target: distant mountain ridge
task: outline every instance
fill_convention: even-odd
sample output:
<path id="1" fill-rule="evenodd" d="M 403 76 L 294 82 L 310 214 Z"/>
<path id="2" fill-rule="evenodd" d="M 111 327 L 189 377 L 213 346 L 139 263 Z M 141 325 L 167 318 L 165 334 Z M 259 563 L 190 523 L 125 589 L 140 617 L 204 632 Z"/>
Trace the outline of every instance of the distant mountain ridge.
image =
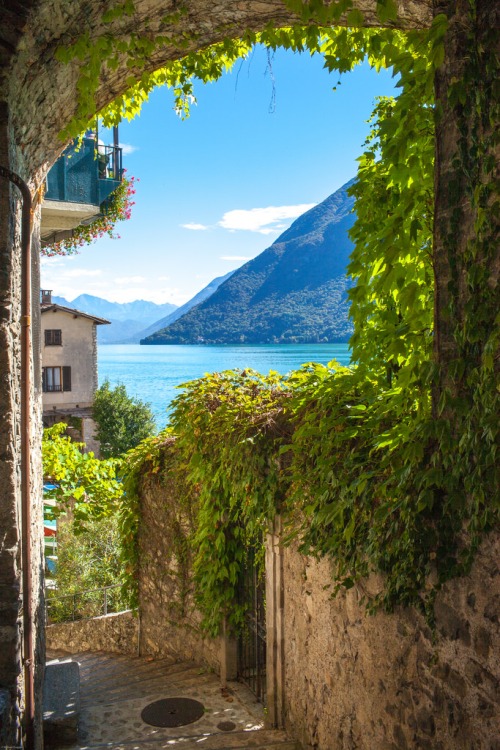
<path id="1" fill-rule="evenodd" d="M 346 268 L 353 245 L 347 233 L 355 221 L 354 198 L 348 196 L 347 191 L 354 181 L 352 180 L 315 207 L 299 217 L 268 249 L 238 269 L 209 298 L 163 329 L 141 340 L 141 344 L 234 344 L 346 342 L 352 333 L 352 325 L 348 317 L 349 305 L 347 295 L 350 282 L 346 274 Z"/>
<path id="2" fill-rule="evenodd" d="M 201 303 L 215 292 L 221 284 L 225 282 L 235 271 L 232 271 L 225 275 L 214 279 L 205 287 L 186 303 L 179 307 L 162 319 L 157 320 L 146 328 L 118 342 L 124 344 L 134 344 L 139 343 L 141 339 L 151 335 L 173 323 L 195 306 Z"/>
<path id="3" fill-rule="evenodd" d="M 131 336 L 136 332 L 141 331 L 155 321 L 176 310 L 177 306 L 171 303 L 157 304 L 153 302 L 142 300 L 136 300 L 132 302 L 122 303 L 112 302 L 96 296 L 85 294 L 81 294 L 69 303 L 65 298 L 53 295 L 52 298 L 53 302 L 110 320 L 111 325 L 98 326 L 97 334 L 99 343 L 117 343 L 126 336 Z"/>

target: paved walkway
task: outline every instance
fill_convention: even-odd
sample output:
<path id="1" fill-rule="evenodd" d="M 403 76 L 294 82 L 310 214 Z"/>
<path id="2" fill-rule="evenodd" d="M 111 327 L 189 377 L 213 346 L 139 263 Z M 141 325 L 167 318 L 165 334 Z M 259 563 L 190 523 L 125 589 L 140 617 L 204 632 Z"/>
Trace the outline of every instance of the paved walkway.
<path id="1" fill-rule="evenodd" d="M 297 744 L 288 740 L 284 732 L 264 729 L 264 709 L 244 686 L 235 682 L 223 691 L 217 676 L 192 663 L 176 663 L 169 659 L 155 660 L 105 653 L 88 652 L 71 656 L 59 652 L 50 654 L 47 658 L 63 660 L 71 659 L 79 663 L 81 684 L 81 711 L 78 734 L 78 745 L 65 746 L 65 750 L 86 750 L 92 748 L 112 750 L 153 750 L 177 748 L 184 750 L 233 750 L 239 748 L 260 748 L 264 750 L 296 750 Z M 173 697 L 191 698 L 201 702 L 205 710 L 204 714 L 197 722 L 176 728 L 158 728 L 147 724 L 141 720 L 141 710 L 155 700 Z M 60 745 L 46 745 L 46 750 L 62 750 Z"/>

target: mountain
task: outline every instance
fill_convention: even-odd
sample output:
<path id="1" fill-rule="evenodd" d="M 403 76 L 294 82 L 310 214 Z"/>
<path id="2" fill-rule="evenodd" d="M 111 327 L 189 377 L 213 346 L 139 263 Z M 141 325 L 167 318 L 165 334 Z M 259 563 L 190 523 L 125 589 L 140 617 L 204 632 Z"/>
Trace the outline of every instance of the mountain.
<path id="1" fill-rule="evenodd" d="M 149 301 L 141 300 L 125 303 L 111 302 L 102 298 L 86 294 L 81 294 L 69 303 L 65 298 L 53 295 L 52 299 L 55 303 L 69 307 L 110 320 L 110 325 L 97 326 L 98 344 L 118 343 L 127 336 L 133 336 L 134 333 L 139 332 L 159 318 L 176 310 L 177 306 L 170 303 L 158 304 Z"/>
<path id="2" fill-rule="evenodd" d="M 138 332 L 117 343 L 128 344 L 135 344 L 139 343 L 141 339 L 149 336 L 175 322 L 192 308 L 205 300 L 215 292 L 221 284 L 225 282 L 235 271 L 232 271 L 225 275 L 214 279 L 191 299 L 183 305 L 177 308 L 167 316 L 160 319 Z"/>
<path id="3" fill-rule="evenodd" d="M 348 318 L 348 304 L 347 293 L 350 283 L 346 275 L 346 268 L 353 245 L 347 234 L 355 220 L 354 199 L 347 195 L 347 189 L 352 185 L 352 180 L 322 202 L 301 216 L 267 249 L 254 259 L 235 271 L 209 298 L 163 329 L 141 340 L 141 344 L 234 344 L 346 342 L 352 333 L 352 325 Z"/>

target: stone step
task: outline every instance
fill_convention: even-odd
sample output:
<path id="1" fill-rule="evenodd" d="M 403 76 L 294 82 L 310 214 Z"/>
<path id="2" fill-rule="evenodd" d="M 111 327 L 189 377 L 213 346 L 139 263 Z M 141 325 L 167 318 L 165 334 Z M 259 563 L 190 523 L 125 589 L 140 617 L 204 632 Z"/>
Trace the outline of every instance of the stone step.
<path id="1" fill-rule="evenodd" d="M 177 746 L 185 750 L 230 750 L 299 750 L 299 746 L 282 731 L 265 729 L 262 707 L 244 685 L 233 682 L 222 688 L 217 676 L 200 665 L 190 662 L 180 663 L 172 659 L 153 660 L 149 657 L 126 656 L 99 652 L 82 652 L 69 657 L 80 664 L 82 709 L 77 741 L 69 749 L 51 745 L 47 750 L 169 750 Z M 175 728 L 156 728 L 141 721 L 141 711 L 147 703 L 167 697 L 185 697 L 200 700 L 206 711 L 196 727 L 192 725 Z M 50 656 L 66 660 L 69 654 L 51 652 Z M 228 726 L 218 726 L 223 722 L 233 724 Z"/>
<path id="2" fill-rule="evenodd" d="M 183 750 L 239 750 L 246 748 L 252 748 L 252 750 L 300 750 L 300 745 L 288 737 L 285 732 L 278 730 L 267 730 L 263 729 L 255 731 L 232 732 L 210 735 L 182 736 L 159 740 L 142 740 L 130 742 L 109 743 L 98 745 L 84 745 L 82 750 L 121 750 L 170 750 L 178 745 Z"/>
<path id="3" fill-rule="evenodd" d="M 101 704 L 113 704 L 129 697 L 132 690 L 135 698 L 145 697 L 154 693 L 162 692 L 167 684 L 170 690 L 182 692 L 195 685 L 199 690 L 207 683 L 213 683 L 213 676 L 200 673 L 200 667 L 195 667 L 178 665 L 175 669 L 139 671 L 135 674 L 124 674 L 108 673 L 101 670 L 93 672 L 92 681 L 86 684 L 82 693 L 82 706 L 91 706 Z"/>
<path id="4" fill-rule="evenodd" d="M 53 744 L 59 742 L 70 742 L 77 739 L 77 729 L 80 713 L 80 680 L 78 663 L 71 661 L 60 661 L 46 666 L 44 679 L 43 726 L 46 744 Z"/>

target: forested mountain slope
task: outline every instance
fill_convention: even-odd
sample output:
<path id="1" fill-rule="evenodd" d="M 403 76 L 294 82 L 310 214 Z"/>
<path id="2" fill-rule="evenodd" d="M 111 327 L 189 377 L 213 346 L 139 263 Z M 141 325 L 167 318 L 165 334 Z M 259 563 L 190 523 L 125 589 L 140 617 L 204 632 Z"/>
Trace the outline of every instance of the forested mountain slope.
<path id="1" fill-rule="evenodd" d="M 189 311 L 190 309 L 199 304 L 212 295 L 222 283 L 228 279 L 234 272 L 234 270 L 223 276 L 215 278 L 192 298 L 181 306 L 176 308 L 175 310 L 159 320 L 157 320 L 146 328 L 123 340 L 117 343 L 130 344 L 134 344 L 139 343 L 141 339 L 145 338 L 170 325 Z"/>
<path id="2" fill-rule="evenodd" d="M 99 344 L 118 343 L 125 337 L 131 337 L 135 334 L 141 332 L 154 321 L 164 317 L 177 309 L 176 305 L 169 303 L 159 304 L 144 300 L 137 300 L 125 303 L 111 302 L 103 298 L 87 294 L 81 294 L 69 303 L 65 298 L 52 295 L 53 301 L 58 304 L 76 309 L 89 314 L 108 319 L 111 324 L 98 326 L 97 334 Z M 138 342 L 140 337 L 138 335 L 135 342 Z"/>
<path id="3" fill-rule="evenodd" d="M 141 341 L 145 344 L 233 344 L 343 342 L 351 336 L 352 328 L 348 315 L 346 266 L 353 246 L 347 232 L 356 218 L 353 212 L 354 199 L 346 195 L 349 182 L 321 203 L 301 216 L 266 250 L 239 269 L 205 301 L 193 308 L 174 323 Z"/>

